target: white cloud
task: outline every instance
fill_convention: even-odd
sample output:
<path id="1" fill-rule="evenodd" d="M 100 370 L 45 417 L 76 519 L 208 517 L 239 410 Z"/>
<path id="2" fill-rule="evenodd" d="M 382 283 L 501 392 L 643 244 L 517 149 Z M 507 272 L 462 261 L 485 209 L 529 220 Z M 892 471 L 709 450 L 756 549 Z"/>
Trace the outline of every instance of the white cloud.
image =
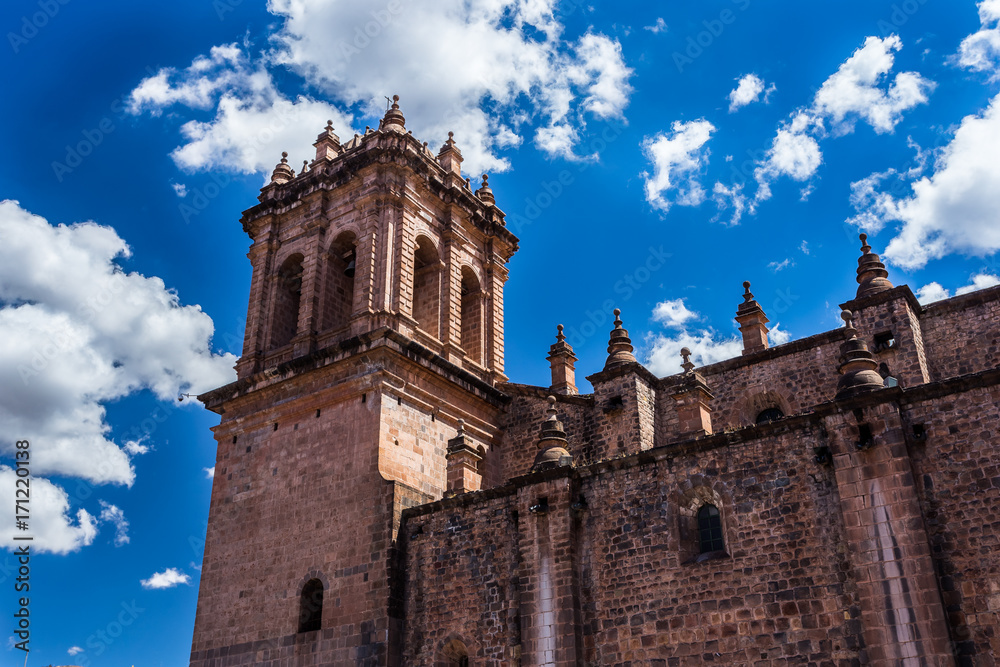
<path id="1" fill-rule="evenodd" d="M 990 72 L 992 78 L 996 78 L 1000 73 L 1000 0 L 982 0 L 978 5 L 981 29 L 977 32 L 965 38 L 961 44 L 957 58 L 959 64 L 963 67 L 976 71 Z"/>
<path id="2" fill-rule="evenodd" d="M 937 282 L 932 282 L 918 289 L 916 292 L 917 299 L 921 304 L 925 304 L 946 299 L 950 297 L 950 292 Z"/>
<path id="3" fill-rule="evenodd" d="M 9 200 L 0 204 L 0 329 L 0 432 L 31 441 L 32 470 L 32 528 L 38 550 L 63 554 L 93 543 L 99 520 L 116 525 L 116 543 L 126 538 L 124 518 L 116 507 L 105 504 L 98 518 L 84 509 L 71 509 L 69 493 L 44 477 L 51 474 L 81 480 L 82 485 L 113 483 L 131 486 L 136 477 L 131 458 L 149 450 L 140 437 L 120 445 L 111 439 L 103 404 L 148 388 L 160 399 L 172 401 L 180 391 L 201 392 L 232 380 L 235 357 L 211 352 L 212 320 L 196 306 L 184 306 L 159 278 L 124 273 L 114 262 L 130 255 L 127 245 L 112 229 L 92 223 L 54 226 Z M 0 491 L 13 499 L 15 479 L 12 469 L 0 466 Z M 0 511 L 0 521 L 13 526 L 13 507 Z M 0 441 L 0 451 L 9 456 L 15 451 L 13 440 Z M 11 547 L 9 534 L 0 545 Z"/>
<path id="4" fill-rule="evenodd" d="M 652 335 L 647 339 L 650 349 L 646 357 L 645 364 L 649 370 L 659 377 L 676 374 L 682 371 L 681 365 L 682 359 L 680 352 L 685 346 L 692 351 L 691 361 L 697 366 L 702 366 L 742 355 L 743 343 L 738 337 L 722 338 L 711 329 L 692 332 L 684 331 L 670 335 L 658 334 Z"/>
<path id="5" fill-rule="evenodd" d="M 154 573 L 150 578 L 144 580 L 140 580 L 141 586 L 146 589 L 150 589 L 154 590 L 161 589 L 168 589 L 181 584 L 190 584 L 190 576 L 181 572 L 175 568 L 168 568 L 163 572 Z"/>
<path id="6" fill-rule="evenodd" d="M 979 274 L 973 277 L 971 284 L 956 289 L 955 296 L 960 296 L 965 294 L 995 286 L 1000 284 L 1000 277 L 992 274 Z"/>
<path id="7" fill-rule="evenodd" d="M 186 185 L 179 183 L 170 183 L 173 189 L 178 197 L 183 198 L 187 195 L 187 189 Z"/>
<path id="8" fill-rule="evenodd" d="M 662 17 L 658 17 L 653 25 L 648 26 L 644 26 L 643 29 L 651 32 L 654 34 L 658 34 L 667 31 L 668 27 L 665 21 Z"/>
<path id="9" fill-rule="evenodd" d="M 71 646 L 67 651 L 68 655 L 73 656 L 83 653 L 84 649 L 78 646 Z"/>
<path id="10" fill-rule="evenodd" d="M 894 64 L 894 53 L 903 47 L 899 36 L 891 35 L 883 39 L 871 36 L 822 84 L 810 107 L 798 109 L 778 130 L 770 148 L 755 170 L 758 192 L 750 207 L 752 212 L 756 212 L 756 204 L 771 197 L 771 183 L 779 177 L 787 176 L 798 182 L 806 182 L 814 176 L 822 162 L 819 140 L 831 135 L 840 136 L 853 132 L 857 120 L 863 120 L 879 134 L 892 132 L 906 111 L 926 102 L 935 84 L 915 72 L 901 72 L 890 80 L 889 75 Z M 802 192 L 803 198 L 807 198 L 811 190 L 808 186 Z"/>
<path id="11" fill-rule="evenodd" d="M 122 447 L 124 451 L 132 457 L 148 453 L 153 448 L 150 446 L 142 443 L 146 440 L 146 436 L 143 436 L 135 440 L 126 441 Z"/>
<path id="12" fill-rule="evenodd" d="M 206 474 L 206 478 L 211 479 L 213 479 L 215 474 L 215 466 L 211 466 L 213 467 L 208 467 L 203 469 Z"/>
<path id="13" fill-rule="evenodd" d="M 712 219 L 713 222 L 719 220 L 724 212 L 731 210 L 730 220 L 725 224 L 732 225 L 739 224 L 746 209 L 746 197 L 743 193 L 743 183 L 734 184 L 732 187 L 727 187 L 720 182 L 716 182 L 713 188 L 713 192 L 712 199 L 715 203 L 717 207 L 717 213 Z"/>
<path id="14" fill-rule="evenodd" d="M 776 346 L 784 344 L 791 340 L 791 333 L 780 328 L 780 321 L 771 328 L 768 334 L 769 344 L 772 346 Z"/>
<path id="15" fill-rule="evenodd" d="M 113 230 L 90 222 L 57 227 L 21 208 L 15 201 L 2 201 L 0 209 L 0 324 L 0 432 L 32 441 L 32 473 L 64 475 L 101 483 L 132 484 L 135 475 L 128 452 L 111 440 L 103 403 L 148 388 L 162 400 L 173 400 L 180 391 L 200 392 L 234 380 L 234 355 L 213 353 L 210 346 L 213 322 L 198 306 L 182 306 L 178 296 L 158 278 L 123 272 L 115 263 L 116 258 L 129 256 L 128 246 Z M 0 442 L 5 453 L 13 452 L 13 441 Z"/>
<path id="16" fill-rule="evenodd" d="M 785 258 L 785 259 L 779 262 L 775 261 L 770 262 L 767 266 L 771 271 L 776 273 L 782 270 L 791 266 L 794 266 L 794 262 L 789 258 Z"/>
<path id="17" fill-rule="evenodd" d="M 837 72 L 826 80 L 815 96 L 813 111 L 818 117 L 831 119 L 835 134 L 844 134 L 853 130 L 855 119 L 864 119 L 878 134 L 892 132 L 901 119 L 903 112 L 926 102 L 935 85 L 915 72 L 901 72 L 884 89 L 879 87 L 894 65 L 894 52 L 903 48 L 899 36 L 891 35 L 883 39 L 871 36 L 867 38 L 863 46 L 841 65 Z"/>
<path id="18" fill-rule="evenodd" d="M 1000 94 L 981 115 L 969 115 L 963 119 L 950 143 L 938 152 L 932 174 L 920 178 L 912 183 L 912 194 L 898 199 L 878 188 L 888 176 L 908 177 L 920 170 L 914 169 L 898 174 L 893 170 L 874 174 L 853 184 L 851 201 L 858 212 L 849 222 L 875 233 L 891 222 L 900 222 L 884 253 L 885 260 L 907 269 L 923 267 L 928 261 L 954 253 L 983 256 L 1000 250 L 1000 227 L 997 223 L 997 212 L 1000 208 L 1000 163 L 995 159 L 1000 150 Z"/>
<path id="19" fill-rule="evenodd" d="M 776 86 L 772 83 L 765 91 L 765 83 L 761 78 L 756 75 L 751 73 L 744 76 L 738 80 L 737 87 L 730 92 L 728 96 L 729 104 L 729 112 L 732 113 L 736 111 L 740 108 L 761 100 L 761 94 L 764 93 L 763 102 L 767 103 L 769 95 L 776 90 Z"/>
<path id="20" fill-rule="evenodd" d="M 808 246 L 808 242 L 805 240 L 803 240 L 799 248 L 802 253 L 808 256 L 810 254 L 810 250 Z"/>
<path id="21" fill-rule="evenodd" d="M 157 113 L 170 104 L 216 109 L 216 118 L 208 122 L 190 121 L 182 130 L 187 143 L 173 154 L 179 165 L 188 169 L 223 168 L 269 172 L 281 150 L 306 151 L 329 117 L 343 138 L 349 138 L 352 115 L 340 110 L 354 109 L 366 116 L 380 115 L 385 94 L 399 94 L 408 126 L 417 135 L 439 146 L 452 129 L 466 160 L 464 167 L 472 173 L 510 168 L 498 150 L 521 142 L 522 126 L 534 122 L 553 131 L 534 133 L 537 146 L 549 155 L 572 156 L 588 120 L 622 118 L 631 92 L 630 75 L 617 40 L 589 31 L 575 39 L 565 38 L 565 27 L 554 17 L 555 0 L 444 0 L 432 3 L 406 3 L 365 0 L 334 4 L 323 0 L 271 0 L 268 9 L 282 21 L 270 38 L 273 48 L 251 62 L 235 45 L 214 48 L 209 57 L 200 57 L 182 72 L 167 69 L 142 82 L 133 93 L 133 110 Z M 302 87 L 325 96 L 329 102 L 279 93 L 270 71 L 285 67 L 301 77 Z M 261 135 L 274 124 L 273 141 Z M 245 150 L 242 144 L 258 144 Z"/>
<path id="22" fill-rule="evenodd" d="M 654 173 L 643 172 L 646 199 L 655 208 L 665 213 L 674 204 L 695 206 L 704 200 L 704 191 L 697 179 L 707 162 L 709 152 L 704 146 L 716 128 L 709 122 L 703 119 L 689 122 L 675 121 L 672 125 L 671 133 L 661 133 L 644 139 L 642 146 L 645 157 L 653 165 Z M 676 190 L 676 196 L 672 201 L 666 194 L 672 190 Z"/>
<path id="23" fill-rule="evenodd" d="M 42 553 L 64 554 L 76 551 L 92 543 L 97 534 L 97 519 L 83 508 L 71 516 L 69 497 L 65 490 L 43 477 L 33 475 L 31 482 L 31 503 L 27 534 L 33 536 L 32 549 Z M 16 474 L 12 468 L 0 464 L 0 493 L 11 499 L 15 498 Z M 13 500 L 0 504 L 0 521 L 5 526 L 15 527 L 15 505 Z M 7 530 L 0 536 L 0 546 L 11 550 L 22 543 L 13 541 L 11 531 Z"/>
<path id="24" fill-rule="evenodd" d="M 955 296 L 959 296 L 983 289 L 1000 285 L 1000 276 L 987 273 L 981 273 L 972 277 L 970 284 L 955 289 Z M 936 282 L 932 282 L 916 290 L 916 295 L 921 305 L 949 298 L 951 295 L 950 291 Z"/>
<path id="25" fill-rule="evenodd" d="M 652 315 L 652 319 L 666 326 L 674 328 L 681 327 L 690 320 L 697 318 L 697 314 L 689 310 L 684 303 L 684 299 L 676 299 L 660 302 L 655 306 Z"/>
<path id="26" fill-rule="evenodd" d="M 130 539 L 128 534 L 129 522 L 125 519 L 123 511 L 119 507 L 101 500 L 100 503 L 102 510 L 98 518 L 102 522 L 108 522 L 114 525 L 115 530 L 114 545 L 119 547 L 129 543 Z"/>

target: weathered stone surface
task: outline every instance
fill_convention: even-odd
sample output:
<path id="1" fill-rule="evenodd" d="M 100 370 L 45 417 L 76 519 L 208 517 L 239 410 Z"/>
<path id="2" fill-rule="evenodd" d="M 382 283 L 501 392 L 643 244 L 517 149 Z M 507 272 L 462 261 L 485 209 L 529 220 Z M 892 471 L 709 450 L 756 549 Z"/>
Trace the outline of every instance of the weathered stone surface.
<path id="1" fill-rule="evenodd" d="M 838 329 L 770 348 L 760 304 L 742 308 L 746 352 L 740 357 L 659 379 L 635 361 L 620 321 L 609 337 L 609 364 L 589 377 L 594 393 L 577 395 L 573 352 L 561 339 L 550 349 L 551 387 L 510 384 L 503 374 L 503 288 L 506 261 L 516 248 L 487 184 L 474 194 L 461 177 L 461 155 L 451 137 L 437 158 L 405 131 L 403 113 L 394 106 L 379 129 L 341 145 L 329 126 L 317 142 L 317 159 L 298 177 L 283 167 L 242 221 L 254 241 L 249 256 L 254 269 L 245 348 L 237 382 L 201 397 L 222 418 L 191 662 L 199 667 L 315 665 L 995 665 L 1000 639 L 1000 286 L 922 307 L 906 286 L 893 287 L 867 242 L 858 265 L 859 291 L 842 306 L 853 313 L 853 330 Z M 304 591 L 323 588 L 320 630 L 298 631 Z"/>

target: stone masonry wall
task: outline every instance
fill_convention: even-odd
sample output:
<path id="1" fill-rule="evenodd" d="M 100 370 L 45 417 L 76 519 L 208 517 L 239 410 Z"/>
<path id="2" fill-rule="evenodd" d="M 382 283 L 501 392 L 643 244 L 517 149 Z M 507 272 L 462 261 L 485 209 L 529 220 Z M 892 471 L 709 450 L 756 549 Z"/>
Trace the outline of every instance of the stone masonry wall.
<path id="1" fill-rule="evenodd" d="M 1000 431 L 1000 386 L 995 385 L 917 403 L 909 407 L 907 417 L 910 424 L 923 426 L 926 437 L 911 444 L 911 458 L 925 524 L 928 532 L 951 636 L 960 665 L 993 665 L 1000 654 Z"/>
<path id="2" fill-rule="evenodd" d="M 579 470 L 570 499 L 578 499 L 579 508 L 560 503 L 549 512 L 576 513 L 570 529 L 573 536 L 553 548 L 559 562 L 574 563 L 578 611 L 557 607 L 551 619 L 557 624 L 578 612 L 582 665 L 681 665 L 708 662 L 723 664 L 849 663 L 863 658 L 855 583 L 848 574 L 847 553 L 832 469 L 815 463 L 813 449 L 825 443 L 819 430 L 799 419 L 795 431 L 775 424 L 751 429 L 761 438 L 719 445 L 705 451 L 681 450 L 669 456 L 663 448 Z M 475 665 L 508 665 L 511 653 L 532 646 L 531 636 L 519 637 L 519 628 L 535 628 L 537 606 L 525 606 L 523 599 L 541 575 L 529 566 L 546 556 L 523 548 L 536 543 L 528 524 L 542 518 L 519 509 L 515 496 L 531 499 L 552 485 L 536 475 L 497 488 L 419 509 L 404 522 L 407 627 L 405 664 L 433 665 L 450 641 L 460 638 Z M 717 505 L 723 514 L 727 556 L 703 562 L 690 562 L 696 537 L 683 528 L 687 516 L 707 501 Z M 573 637 L 561 645 L 571 651 Z"/>
<path id="3" fill-rule="evenodd" d="M 1000 364 L 1000 287 L 994 287 L 926 306 L 921 320 L 932 380 L 940 380 L 994 368 Z"/>

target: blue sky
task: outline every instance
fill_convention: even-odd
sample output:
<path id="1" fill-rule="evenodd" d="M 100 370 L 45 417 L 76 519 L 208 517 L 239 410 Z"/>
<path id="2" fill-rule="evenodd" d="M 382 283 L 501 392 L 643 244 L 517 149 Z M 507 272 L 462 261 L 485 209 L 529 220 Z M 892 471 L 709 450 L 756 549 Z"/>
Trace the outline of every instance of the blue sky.
<path id="1" fill-rule="evenodd" d="M 241 344 L 249 285 L 248 240 L 238 223 L 284 149 L 295 167 L 311 156 L 311 144 L 329 117 L 342 139 L 378 123 L 388 95 L 399 94 L 409 129 L 436 149 L 452 129 L 474 181 L 484 172 L 522 247 L 511 263 L 506 293 L 507 373 L 514 382 L 548 385 L 547 351 L 561 322 L 578 354 L 580 378 L 602 367 L 613 307 L 620 307 L 640 358 L 659 376 L 677 372 L 681 345 L 692 347 L 698 364 L 739 354 L 733 318 L 746 279 L 774 325 L 772 344 L 837 327 L 838 304 L 853 296 L 859 230 L 867 231 L 896 284 L 908 283 L 924 302 L 997 283 L 1000 197 L 1000 0 L 782 3 L 741 0 L 614 4 L 521 0 L 325 2 L 298 0 L 147 3 L 11 0 L 0 11 L 5 104 L 0 107 L 0 379 L 0 492 L 13 499 L 13 441 L 32 441 L 34 550 L 31 586 L 31 664 L 187 665 L 215 450 L 209 429 L 218 418 L 175 395 L 200 392 L 230 381 Z M 12 502 L 0 503 L 0 608 L 14 610 Z M 22 664 L 22 653 L 0 645 L 3 664 Z"/>

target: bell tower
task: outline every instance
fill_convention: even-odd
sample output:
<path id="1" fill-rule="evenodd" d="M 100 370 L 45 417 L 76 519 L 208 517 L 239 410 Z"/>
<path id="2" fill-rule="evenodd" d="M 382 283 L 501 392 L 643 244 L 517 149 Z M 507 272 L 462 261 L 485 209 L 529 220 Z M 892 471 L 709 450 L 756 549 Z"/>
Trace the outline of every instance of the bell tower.
<path id="1" fill-rule="evenodd" d="M 452 135 L 437 155 L 411 136 L 396 97 L 378 127 L 342 143 L 329 122 L 314 144 L 316 157 L 296 174 L 284 154 L 255 206 L 244 212 L 241 222 L 252 242 L 248 255 L 253 269 L 244 346 L 236 382 L 198 397 L 223 419 L 214 430 L 218 448 L 191 660 L 191 665 L 300 664 L 400 665 L 401 619 L 395 549 L 400 513 L 408 507 L 440 499 L 448 489 L 448 444 L 458 436 L 482 460 L 466 473 L 489 481 L 501 476 L 492 447 L 499 441 L 499 416 L 506 398 L 495 386 L 504 381 L 503 288 L 518 240 L 506 227 L 485 175 L 475 192 L 461 173 L 462 155 Z"/>

